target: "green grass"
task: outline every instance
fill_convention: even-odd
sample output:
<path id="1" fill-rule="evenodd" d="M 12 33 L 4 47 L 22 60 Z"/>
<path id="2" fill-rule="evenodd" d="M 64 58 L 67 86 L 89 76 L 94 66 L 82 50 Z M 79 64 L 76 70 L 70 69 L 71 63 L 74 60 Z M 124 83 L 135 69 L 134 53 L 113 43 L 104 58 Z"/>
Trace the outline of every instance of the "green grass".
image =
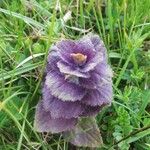
<path id="1" fill-rule="evenodd" d="M 150 85 L 150 4 L 149 0 L 115 0 L 117 1 L 108 0 L 104 1 L 100 0 L 60 0 L 60 6 L 61 10 L 56 10 L 56 1 L 52 0 L 47 1 L 37 0 L 28 1 L 24 0 L 15 0 L 11 1 L 7 0 L 1 0 L 0 5 L 0 87 L 0 150 L 21 150 L 25 149 L 30 150 L 38 149 L 47 150 L 70 150 L 68 143 L 64 141 L 61 135 L 39 134 L 34 131 L 33 126 L 35 107 L 41 96 L 41 83 L 49 48 L 51 44 L 64 37 L 67 38 L 77 39 L 89 32 L 97 33 L 103 40 L 108 50 L 108 59 L 114 73 L 113 81 L 114 97 L 111 107 L 104 108 L 97 117 L 97 122 L 103 138 L 104 146 L 98 150 L 116 149 L 123 150 L 133 149 L 138 150 L 150 150 L 150 143 Z M 66 22 L 63 21 L 63 17 L 68 11 L 72 11 L 72 17 Z"/>

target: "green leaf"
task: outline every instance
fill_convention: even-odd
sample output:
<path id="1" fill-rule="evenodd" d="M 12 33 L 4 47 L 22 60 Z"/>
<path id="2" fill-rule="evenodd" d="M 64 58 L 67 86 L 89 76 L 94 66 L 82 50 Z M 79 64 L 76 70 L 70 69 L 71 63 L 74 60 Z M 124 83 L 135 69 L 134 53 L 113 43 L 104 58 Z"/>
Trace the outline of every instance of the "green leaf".
<path id="1" fill-rule="evenodd" d="M 22 20 L 26 23 L 30 25 L 32 25 L 39 28 L 44 29 L 45 28 L 43 24 L 36 21 L 30 18 L 18 13 L 12 12 L 12 11 L 0 8 L 0 12 L 4 12 L 3 13 L 17 18 Z"/>
<path id="2" fill-rule="evenodd" d="M 120 54 L 116 52 L 110 52 L 109 55 L 110 58 L 122 58 L 121 54 Z"/>
<path id="3" fill-rule="evenodd" d="M 142 132 L 139 132 L 139 133 L 133 136 L 127 140 L 127 143 L 131 143 L 136 141 L 144 137 L 145 136 L 150 135 L 150 129 L 148 129 Z"/>
<path id="4" fill-rule="evenodd" d="M 12 77 L 14 77 L 21 74 L 25 73 L 34 69 L 41 66 L 41 62 L 39 63 L 31 64 L 18 68 L 15 69 L 11 71 L 2 73 L 0 75 L 0 81 L 11 78 Z"/>
<path id="5" fill-rule="evenodd" d="M 142 95 L 142 104 L 139 111 L 139 115 L 141 115 L 145 112 L 145 108 L 146 108 L 150 101 L 150 91 L 149 90 L 145 90 Z"/>

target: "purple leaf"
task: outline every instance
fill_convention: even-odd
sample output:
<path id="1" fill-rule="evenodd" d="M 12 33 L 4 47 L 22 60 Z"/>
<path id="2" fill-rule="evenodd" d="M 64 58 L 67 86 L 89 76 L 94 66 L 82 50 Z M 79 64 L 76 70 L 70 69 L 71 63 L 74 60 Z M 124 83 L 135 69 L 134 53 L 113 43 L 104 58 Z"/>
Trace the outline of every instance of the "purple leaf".
<path id="1" fill-rule="evenodd" d="M 96 123 L 96 120 L 92 117 L 88 117 L 90 118 L 83 118 L 78 121 L 78 123 L 74 129 L 70 131 L 64 133 L 64 137 L 70 142 L 74 145 L 82 147 L 98 147 L 98 148 L 102 147 L 103 143 L 102 138 L 100 134 L 100 132 Z"/>

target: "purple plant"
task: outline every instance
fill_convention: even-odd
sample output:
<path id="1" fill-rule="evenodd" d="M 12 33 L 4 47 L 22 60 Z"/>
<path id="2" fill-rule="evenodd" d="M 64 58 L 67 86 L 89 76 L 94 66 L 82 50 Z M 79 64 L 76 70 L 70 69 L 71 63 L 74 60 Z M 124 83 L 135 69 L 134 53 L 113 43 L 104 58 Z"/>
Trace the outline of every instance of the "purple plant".
<path id="1" fill-rule="evenodd" d="M 63 132 L 65 136 L 73 133 L 73 138 L 71 137 L 70 141 L 74 144 L 80 146 L 87 146 L 96 147 L 99 143 L 94 143 L 86 134 L 81 132 L 81 122 L 84 124 L 84 129 L 91 126 L 92 128 L 91 133 L 89 130 L 87 134 L 92 134 L 97 135 L 94 132 L 98 133 L 98 128 L 95 122 L 92 117 L 96 115 L 104 106 L 111 103 L 112 99 L 112 71 L 107 62 L 106 48 L 103 43 L 97 35 L 89 34 L 76 41 L 70 40 L 63 40 L 57 43 L 51 47 L 48 57 L 45 80 L 43 85 L 42 96 L 42 100 L 38 103 L 36 111 L 34 128 L 39 132 L 47 132 L 56 133 Z M 85 119 L 90 118 L 91 122 L 90 124 L 88 121 L 81 121 L 81 119 Z"/>

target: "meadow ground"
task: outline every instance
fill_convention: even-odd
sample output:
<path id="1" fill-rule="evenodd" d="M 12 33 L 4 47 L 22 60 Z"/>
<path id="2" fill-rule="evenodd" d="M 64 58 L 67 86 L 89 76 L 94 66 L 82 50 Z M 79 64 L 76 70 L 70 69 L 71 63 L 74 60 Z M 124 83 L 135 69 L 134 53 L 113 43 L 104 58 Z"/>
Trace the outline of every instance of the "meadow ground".
<path id="1" fill-rule="evenodd" d="M 51 44 L 62 38 L 66 38 L 77 39 L 89 32 L 97 33 L 103 39 L 108 51 L 108 59 L 114 73 L 113 81 L 114 97 L 111 107 L 104 108 L 97 116 L 97 123 L 101 131 L 104 143 L 103 148 L 97 148 L 97 150 L 129 150 L 150 150 L 150 89 L 150 4 L 149 0 L 86 0 L 36 0 L 15 0 L 11 1 L 7 0 L 1 0 L 0 3 L 0 150 L 56 150 L 69 150 L 68 143 L 64 141 L 61 135 L 41 134 L 34 131 L 33 126 L 35 107 L 41 96 L 41 83 L 49 48 Z M 87 148 L 79 148 L 83 150 Z"/>

